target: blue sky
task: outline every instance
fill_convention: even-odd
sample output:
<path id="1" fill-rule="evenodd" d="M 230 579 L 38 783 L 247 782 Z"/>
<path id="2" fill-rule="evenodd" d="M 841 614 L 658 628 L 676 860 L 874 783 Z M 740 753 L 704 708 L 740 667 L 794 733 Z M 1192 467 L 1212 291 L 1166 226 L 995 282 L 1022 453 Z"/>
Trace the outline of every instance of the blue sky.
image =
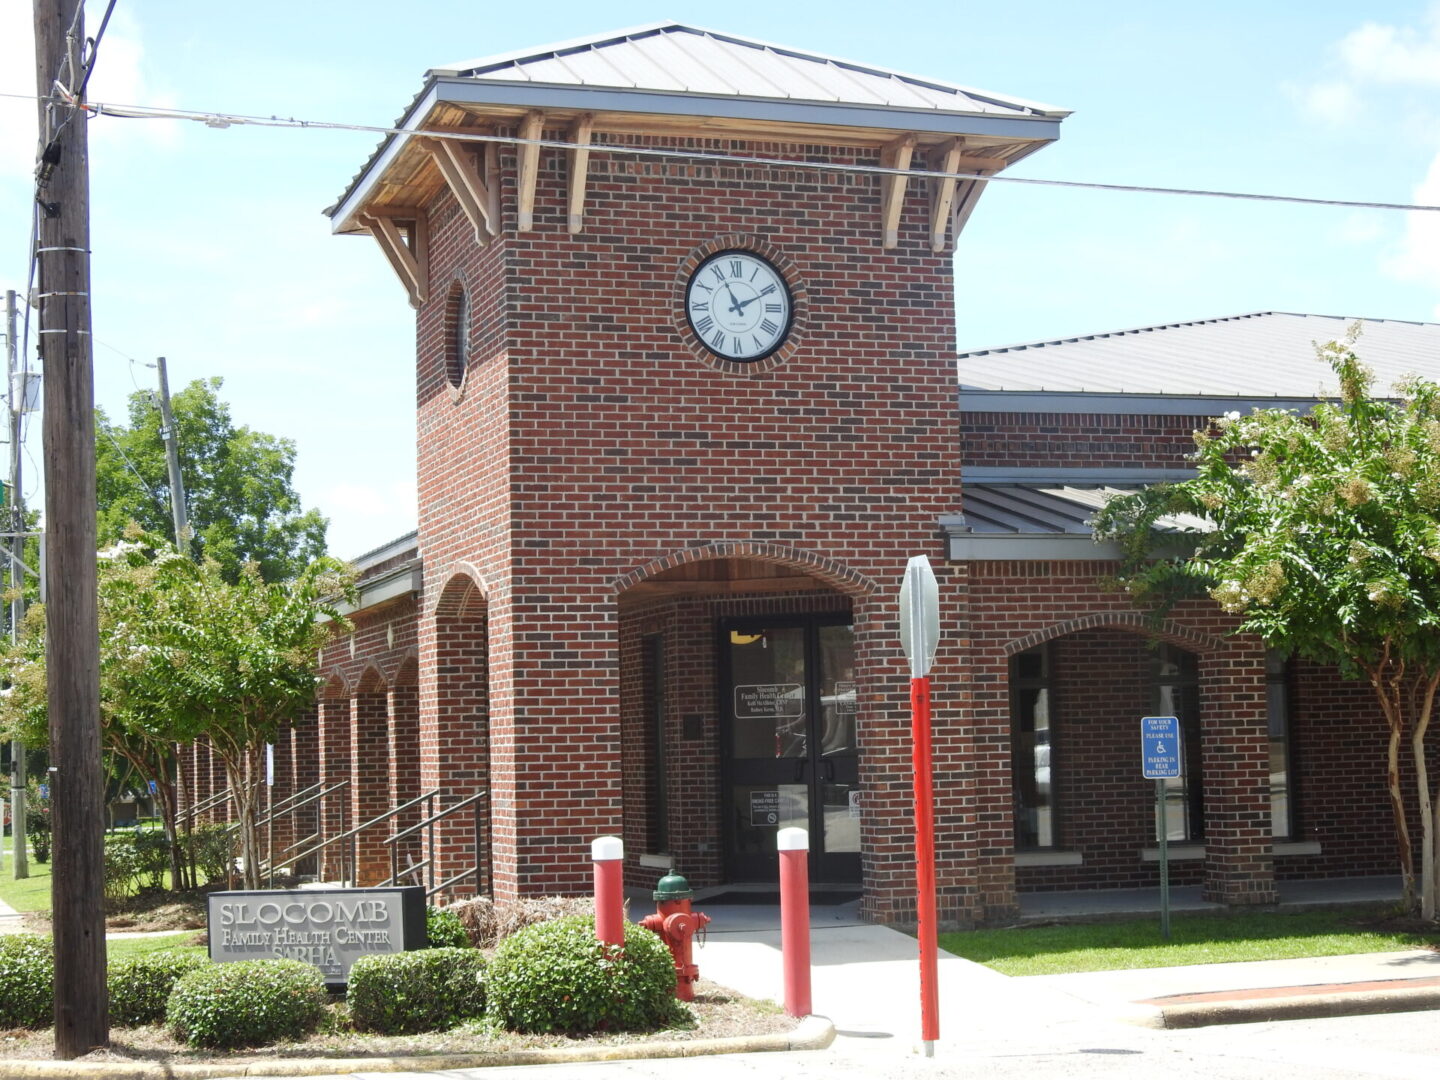
<path id="1" fill-rule="evenodd" d="M 391 123 L 435 66 L 667 18 L 1074 109 L 1059 142 L 1018 166 L 1015 175 L 1440 205 L 1440 2 L 1203 2 L 1199 4 L 1030 2 L 777 3 L 728 7 L 686 2 L 501 4 L 442 0 L 197 4 L 190 0 L 119 0 L 90 89 L 91 100 L 369 124 Z M 373 134 L 241 128 L 215 131 L 197 123 L 99 118 L 91 128 L 97 402 L 114 416 L 136 386 L 154 386 L 153 357 L 167 356 L 172 386 L 220 374 L 236 420 L 297 441 L 299 491 L 332 519 L 332 550 L 351 557 L 414 527 L 413 314 L 376 245 L 364 238 L 332 237 L 323 214 L 378 141 Z M 960 241 L 955 261 L 961 349 L 1269 309 L 1379 318 L 1440 321 L 1440 216 L 991 184 Z M 0 288 L 24 289 L 33 151 L 33 104 L 0 97 Z M 29 2 L 0 0 L 0 93 L 33 93 Z M 40 454 L 38 423 L 26 443 L 31 490 Z M 105 5 L 89 3 L 91 33 Z"/>

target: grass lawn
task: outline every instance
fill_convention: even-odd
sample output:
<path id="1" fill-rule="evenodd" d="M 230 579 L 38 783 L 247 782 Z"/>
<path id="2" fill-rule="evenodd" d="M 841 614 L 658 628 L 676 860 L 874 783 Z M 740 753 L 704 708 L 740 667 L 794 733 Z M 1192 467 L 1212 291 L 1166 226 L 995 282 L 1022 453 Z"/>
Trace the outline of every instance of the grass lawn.
<path id="1" fill-rule="evenodd" d="M 1064 924 L 939 934 L 939 947 L 1009 975 L 1033 975 L 1352 954 L 1424 947 L 1440 948 L 1440 928 L 1396 927 L 1389 905 L 1369 905 L 1324 910 L 1227 914 L 1174 914 L 1171 919 L 1171 939 L 1167 942 L 1161 938 L 1158 915 L 1142 920 Z"/>
<path id="2" fill-rule="evenodd" d="M 197 937 L 194 931 L 180 933 L 128 938 L 108 938 L 106 943 L 107 959 L 112 962 L 118 959 L 128 958 L 159 951 L 167 951 L 188 952 L 203 956 L 208 955 L 205 946 L 189 944 Z"/>
<path id="3" fill-rule="evenodd" d="M 8 836 L 5 857 L 0 864 L 0 899 L 17 911 L 48 911 L 51 906 L 51 871 L 49 862 L 37 863 L 32 855 L 27 861 L 29 878 L 17 881 L 13 876 L 13 864 Z"/>

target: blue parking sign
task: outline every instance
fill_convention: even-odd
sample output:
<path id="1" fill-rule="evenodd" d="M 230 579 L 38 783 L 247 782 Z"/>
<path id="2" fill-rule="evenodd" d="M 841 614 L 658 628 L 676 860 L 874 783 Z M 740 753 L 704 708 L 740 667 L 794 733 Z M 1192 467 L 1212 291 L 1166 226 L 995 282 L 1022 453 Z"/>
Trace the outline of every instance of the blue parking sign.
<path id="1" fill-rule="evenodd" d="M 1144 717 L 1142 721 L 1142 754 L 1143 776 L 1148 779 L 1167 779 L 1180 777 L 1182 772 L 1180 725 L 1177 717 Z"/>

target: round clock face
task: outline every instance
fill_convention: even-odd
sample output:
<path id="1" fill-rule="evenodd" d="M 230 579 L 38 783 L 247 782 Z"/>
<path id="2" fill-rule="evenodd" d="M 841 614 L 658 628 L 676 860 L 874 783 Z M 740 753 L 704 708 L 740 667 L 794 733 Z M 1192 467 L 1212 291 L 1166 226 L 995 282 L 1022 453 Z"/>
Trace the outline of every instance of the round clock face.
<path id="1" fill-rule="evenodd" d="M 687 284 L 684 299 L 689 325 L 706 348 L 725 359 L 746 362 L 766 358 L 781 346 L 789 333 L 793 311 L 790 290 L 783 276 L 770 262 L 750 252 L 731 250 L 711 255 L 700 264 Z"/>

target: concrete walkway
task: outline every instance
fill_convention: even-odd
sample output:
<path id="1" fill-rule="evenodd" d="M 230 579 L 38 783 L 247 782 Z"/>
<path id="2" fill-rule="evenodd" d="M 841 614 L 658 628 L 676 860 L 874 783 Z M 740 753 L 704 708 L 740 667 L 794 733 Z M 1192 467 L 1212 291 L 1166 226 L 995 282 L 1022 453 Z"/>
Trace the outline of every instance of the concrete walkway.
<path id="1" fill-rule="evenodd" d="M 1000 1031 L 1031 1024 L 1040 998 L 1051 1022 L 1103 1018 L 1154 1027 L 1440 1007 L 1440 953 L 1423 949 L 1376 954 L 1013 978 L 942 951 L 938 967 L 942 1034 L 963 1017 L 964 1027 Z M 839 1038 L 894 1039 L 909 1043 L 919 1042 L 918 945 L 909 935 L 859 922 L 856 904 L 812 908 L 813 1011 L 834 1021 Z M 697 957 L 702 975 L 758 998 L 783 999 L 778 908 L 725 905 L 707 910 L 714 920 Z M 1154 914 L 1147 902 L 1155 889 L 1119 893 L 1047 894 L 1022 901 L 1022 920 Z M 1388 879 L 1348 879 L 1335 882 L 1311 882 L 1282 894 L 1281 909 L 1396 897 L 1399 883 Z M 1196 892 L 1172 903 L 1173 910 L 1204 908 Z M 1204 1001 L 1182 1000 L 1208 994 Z"/>

